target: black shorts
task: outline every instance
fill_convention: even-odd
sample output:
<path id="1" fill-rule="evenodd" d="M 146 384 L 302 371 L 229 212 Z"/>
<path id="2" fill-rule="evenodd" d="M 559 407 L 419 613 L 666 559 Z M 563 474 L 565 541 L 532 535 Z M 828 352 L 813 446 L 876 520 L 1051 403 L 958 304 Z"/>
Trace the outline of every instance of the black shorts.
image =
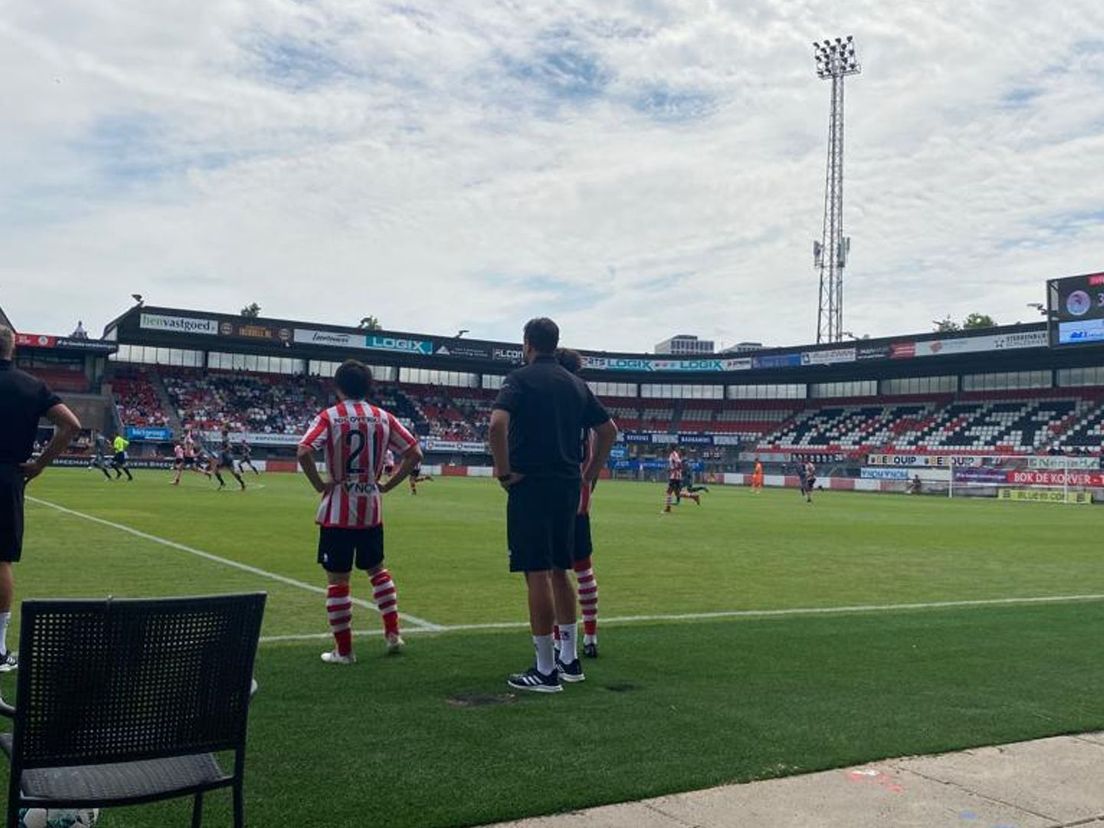
<path id="1" fill-rule="evenodd" d="M 586 560 L 592 556 L 593 550 L 589 514 L 577 514 L 575 521 L 575 532 L 573 552 L 573 559 L 575 563 Z"/>
<path id="2" fill-rule="evenodd" d="M 223 451 L 219 456 L 218 462 L 220 467 L 224 467 L 232 469 L 234 468 L 234 460 L 231 454 Z"/>
<path id="3" fill-rule="evenodd" d="M 534 572 L 555 569 L 572 570 L 575 541 L 576 514 L 580 497 L 580 479 L 571 479 L 526 477 L 509 488 L 507 508 L 507 539 L 509 550 L 509 568 L 511 572 Z"/>
<path id="4" fill-rule="evenodd" d="M 13 562 L 21 560 L 24 518 L 24 494 L 25 480 L 19 467 L 14 465 L 0 464 L 0 561 Z"/>
<path id="5" fill-rule="evenodd" d="M 682 483 L 681 479 L 671 478 L 668 483 L 667 491 L 668 493 L 677 494 L 682 490 Z"/>
<path id="6" fill-rule="evenodd" d="M 126 464 L 127 458 L 125 451 L 115 453 L 113 459 L 113 464 L 121 466 Z"/>
<path id="7" fill-rule="evenodd" d="M 173 466 L 174 470 L 181 470 L 185 467 L 186 463 L 185 458 L 174 458 Z"/>
<path id="8" fill-rule="evenodd" d="M 356 569 L 369 570 L 382 564 L 384 557 L 384 534 L 382 524 L 376 527 L 360 528 L 320 527 L 317 560 L 327 572 L 342 573 L 351 572 L 355 562 Z"/>

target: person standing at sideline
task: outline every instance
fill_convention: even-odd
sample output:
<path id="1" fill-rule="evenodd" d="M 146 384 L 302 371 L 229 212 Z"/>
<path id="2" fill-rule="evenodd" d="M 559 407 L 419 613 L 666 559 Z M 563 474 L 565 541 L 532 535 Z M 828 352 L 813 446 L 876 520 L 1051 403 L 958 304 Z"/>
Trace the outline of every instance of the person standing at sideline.
<path id="1" fill-rule="evenodd" d="M 12 361 L 14 353 L 14 334 L 8 327 L 0 325 L 0 422 L 5 426 L 0 432 L 0 673 L 18 669 L 17 657 L 7 649 L 6 639 L 14 593 L 12 564 L 21 558 L 24 518 L 24 491 L 26 484 L 39 475 L 70 443 L 80 430 L 80 422 L 70 409 L 40 380 L 14 367 Z M 39 421 L 44 415 L 55 427 L 54 436 L 39 456 L 30 461 Z"/>
<path id="2" fill-rule="evenodd" d="M 309 482 L 322 497 L 315 516 L 319 529 L 317 561 L 327 573 L 327 613 L 335 648 L 320 655 L 323 663 L 345 665 L 355 663 L 351 630 L 352 604 L 350 581 L 354 566 L 368 574 L 373 591 L 373 599 L 382 619 L 388 653 L 399 653 L 405 645 L 400 633 L 397 589 L 384 562 L 384 531 L 381 496 L 398 486 L 422 460 L 422 452 L 415 437 L 388 411 L 366 402 L 372 391 L 371 369 L 357 360 L 346 360 L 333 375 L 340 401 L 317 414 L 298 446 L 297 459 Z M 399 452 L 401 460 L 397 472 L 383 484 L 379 483 L 387 449 Z M 323 449 L 329 477 L 326 481 L 320 475 L 313 455 Z"/>
<path id="3" fill-rule="evenodd" d="M 579 605 L 584 624 L 583 655 L 588 658 L 598 658 L 598 585 L 592 564 L 593 546 L 590 519 L 590 511 L 593 489 L 593 484 L 582 484 L 576 520 L 573 553 L 573 566 L 576 577 Z M 583 361 L 579 353 L 571 349 L 559 348 L 556 353 L 558 363 L 575 376 L 582 371 Z M 588 430 L 580 434 L 584 469 L 589 460 L 594 439 L 592 433 Z"/>
<path id="4" fill-rule="evenodd" d="M 561 692 L 561 680 L 574 683 L 585 679 L 577 653 L 576 618 L 576 594 L 568 573 L 573 568 L 574 538 L 581 485 L 594 485 L 618 431 L 585 382 L 558 365 L 555 354 L 559 339 L 559 328 L 550 318 L 531 319 L 524 327 L 523 357 L 526 365 L 508 375 L 493 406 L 488 435 L 497 480 L 507 492 L 507 536 L 510 572 L 524 572 L 527 586 L 530 626 L 536 653 L 536 663 L 526 671 L 508 676 L 507 683 L 515 689 L 547 693 Z M 593 451 L 583 471 L 582 434 L 590 428 L 594 431 Z M 553 626 L 559 624 L 560 656 L 554 653 Z"/>

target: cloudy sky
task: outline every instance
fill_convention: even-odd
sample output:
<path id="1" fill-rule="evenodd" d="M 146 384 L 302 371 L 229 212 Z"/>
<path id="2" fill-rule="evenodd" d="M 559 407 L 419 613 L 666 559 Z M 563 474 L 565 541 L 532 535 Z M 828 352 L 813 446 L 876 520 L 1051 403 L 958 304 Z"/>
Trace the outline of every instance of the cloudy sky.
<path id="1" fill-rule="evenodd" d="M 983 310 L 1003 322 L 1032 320 L 1047 277 L 1104 269 L 1104 3 L 1070 0 L 1041 7 L 1035 0 L 854 0 L 847 4 L 817 0 L 473 0 L 382 2 L 368 0 L 0 0 L 0 303 L 21 330 L 64 334 L 79 316 L 97 332 L 139 292 L 153 304 L 233 311 L 255 300 L 267 315 L 349 324 L 374 313 L 388 328 L 514 339 L 525 317 L 551 314 L 579 346 L 643 351 L 673 332 L 781 345 L 815 339 L 817 280 L 810 249 L 822 221 L 828 85 L 815 77 L 811 40 L 854 33 L 864 72 L 847 85 L 846 231 L 852 238 L 844 327 L 857 334 L 886 335 L 929 329 L 933 319 Z"/>

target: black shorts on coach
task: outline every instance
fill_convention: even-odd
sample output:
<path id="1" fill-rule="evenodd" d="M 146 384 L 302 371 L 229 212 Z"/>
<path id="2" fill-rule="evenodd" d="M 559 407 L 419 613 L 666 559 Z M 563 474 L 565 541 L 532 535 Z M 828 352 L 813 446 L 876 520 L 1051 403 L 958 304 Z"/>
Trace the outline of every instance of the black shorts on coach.
<path id="1" fill-rule="evenodd" d="M 317 560 L 327 572 L 341 573 L 350 572 L 355 565 L 357 569 L 369 570 L 382 564 L 384 557 L 384 533 L 382 524 L 374 527 L 360 528 L 320 527 Z"/>
<path id="2" fill-rule="evenodd" d="M 567 478 L 526 477 L 508 489 L 507 518 L 507 538 L 510 559 L 509 568 L 511 572 L 534 572 L 554 569 L 571 570 L 573 562 L 576 518 L 580 494 L 580 480 Z"/>
<path id="3" fill-rule="evenodd" d="M 19 466 L 0 463 L 0 562 L 17 562 L 21 558 L 24 518 L 24 495 L 25 479 Z"/>

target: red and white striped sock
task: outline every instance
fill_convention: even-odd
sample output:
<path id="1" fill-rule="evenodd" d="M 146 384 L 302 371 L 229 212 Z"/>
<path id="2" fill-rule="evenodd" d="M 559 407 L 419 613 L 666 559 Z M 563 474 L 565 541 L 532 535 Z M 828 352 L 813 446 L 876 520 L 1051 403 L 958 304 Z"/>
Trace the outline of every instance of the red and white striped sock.
<path id="1" fill-rule="evenodd" d="M 598 587 L 590 559 L 576 562 L 574 567 L 578 585 L 578 597 L 584 628 L 584 643 L 597 643 L 598 603 Z"/>
<path id="2" fill-rule="evenodd" d="M 386 635 L 399 634 L 399 620 L 396 588 L 388 569 L 383 569 L 372 576 L 371 581 L 373 588 L 373 599 L 376 606 L 381 615 Z"/>
<path id="3" fill-rule="evenodd" d="M 672 504 L 672 497 L 670 492 L 668 492 L 665 497 L 665 511 L 670 511 Z"/>
<path id="4" fill-rule="evenodd" d="M 345 657 L 352 652 L 351 611 L 352 605 L 350 594 L 350 586 L 346 584 L 331 584 L 327 590 L 326 606 L 329 624 L 335 640 L 337 653 Z"/>

